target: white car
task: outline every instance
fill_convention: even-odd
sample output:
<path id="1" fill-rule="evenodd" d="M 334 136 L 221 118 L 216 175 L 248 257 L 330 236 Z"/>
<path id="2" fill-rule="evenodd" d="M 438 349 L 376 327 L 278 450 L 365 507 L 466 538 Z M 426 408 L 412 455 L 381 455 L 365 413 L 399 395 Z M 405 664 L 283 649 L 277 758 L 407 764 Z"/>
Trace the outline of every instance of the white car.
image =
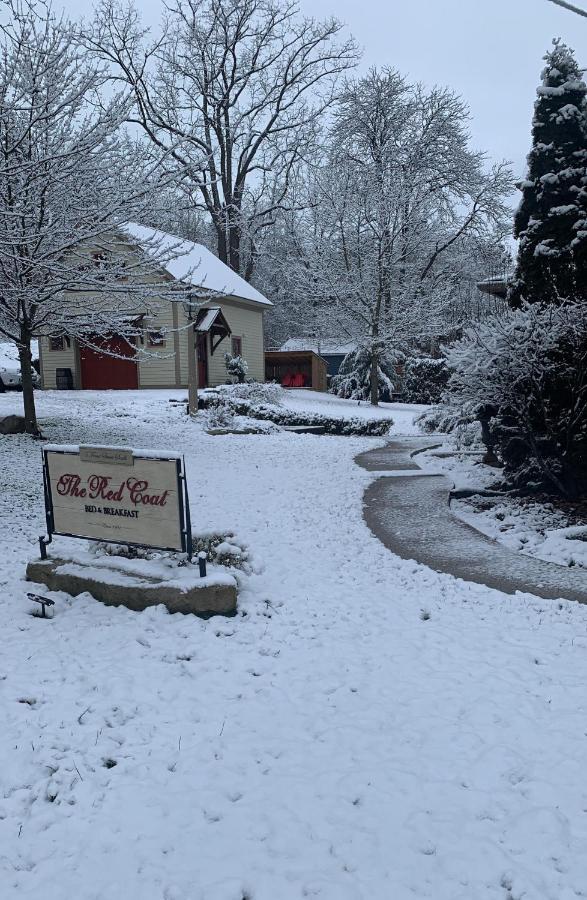
<path id="1" fill-rule="evenodd" d="M 0 343 L 0 393 L 9 390 L 20 390 L 22 387 L 22 381 L 18 354 L 15 346 L 7 343 Z M 33 370 L 33 386 L 37 388 L 40 384 L 40 379 L 36 371 Z M 33 347 L 33 356 L 37 347 Z"/>

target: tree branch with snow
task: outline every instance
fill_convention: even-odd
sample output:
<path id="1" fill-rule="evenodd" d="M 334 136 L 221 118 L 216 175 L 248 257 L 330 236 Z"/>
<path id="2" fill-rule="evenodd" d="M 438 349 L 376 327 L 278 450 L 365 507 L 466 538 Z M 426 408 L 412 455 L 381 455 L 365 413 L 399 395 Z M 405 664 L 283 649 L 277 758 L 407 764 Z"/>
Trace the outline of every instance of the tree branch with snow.
<path id="1" fill-rule="evenodd" d="M 89 61 L 72 25 L 48 6 L 38 6 L 25 0 L 11 0 L 6 5 L 12 19 L 0 30 L 0 336 L 16 344 L 20 357 L 26 427 L 30 434 L 38 433 L 31 374 L 31 339 L 68 334 L 90 344 L 92 336 L 125 329 L 130 340 L 133 320 L 155 309 L 169 291 L 181 292 L 181 287 L 153 284 L 153 277 L 173 248 L 130 254 L 120 228 L 129 220 L 140 219 L 148 209 L 154 191 L 161 182 L 160 161 L 146 168 L 134 158 L 133 146 L 121 130 L 129 111 L 126 99 L 118 93 L 106 101 L 100 93 L 108 78 L 103 66 Z"/>

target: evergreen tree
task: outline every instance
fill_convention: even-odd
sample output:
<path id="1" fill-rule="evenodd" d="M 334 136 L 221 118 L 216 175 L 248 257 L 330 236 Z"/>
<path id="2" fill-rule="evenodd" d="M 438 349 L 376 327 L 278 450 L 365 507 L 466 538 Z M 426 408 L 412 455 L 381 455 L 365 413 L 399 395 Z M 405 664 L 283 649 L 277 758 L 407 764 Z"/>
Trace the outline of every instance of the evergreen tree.
<path id="1" fill-rule="evenodd" d="M 571 49 L 556 39 L 553 48 L 545 57 L 546 65 L 542 73 L 542 84 L 538 88 L 532 129 L 533 145 L 528 158 L 528 175 L 522 186 L 523 196 L 515 217 L 514 234 L 519 240 L 518 262 L 509 297 L 513 306 L 518 307 L 523 302 L 558 302 L 571 297 L 585 299 L 587 295 L 587 254 L 583 245 L 587 242 L 587 231 L 584 227 L 587 206 L 582 192 L 587 174 L 587 88 Z"/>
<path id="2" fill-rule="evenodd" d="M 338 374 L 332 378 L 331 388 L 332 392 L 339 396 L 347 399 L 362 400 L 369 400 L 372 395 L 372 356 L 369 348 L 360 348 L 347 354 L 341 364 Z M 379 401 L 390 402 L 396 387 L 397 372 L 398 364 L 402 365 L 406 357 L 400 350 L 394 352 L 381 352 L 378 359 L 377 374 L 378 390 L 377 395 Z"/>

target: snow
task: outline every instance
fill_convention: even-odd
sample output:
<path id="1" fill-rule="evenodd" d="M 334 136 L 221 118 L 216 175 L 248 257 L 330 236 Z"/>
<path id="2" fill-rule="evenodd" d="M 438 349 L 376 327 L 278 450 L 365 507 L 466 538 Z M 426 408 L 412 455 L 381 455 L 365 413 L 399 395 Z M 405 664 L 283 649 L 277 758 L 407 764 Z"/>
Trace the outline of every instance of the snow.
<path id="1" fill-rule="evenodd" d="M 562 566 L 574 566 L 587 569 L 587 525 L 569 525 L 564 513 L 548 502 L 533 501 L 506 495 L 487 497 L 478 495 L 464 499 L 452 499 L 451 511 L 477 530 L 515 551 Z M 499 471 L 481 463 L 481 452 L 464 453 L 456 452 L 452 441 L 448 441 L 444 446 L 418 456 L 418 463 L 429 475 L 438 472 L 452 477 L 454 489 L 491 490 L 499 477 Z M 453 455 L 445 456 L 449 451 Z"/>
<path id="2" fill-rule="evenodd" d="M 238 297 L 268 306 L 273 304 L 257 290 L 222 262 L 202 244 L 180 239 L 164 232 L 134 223 L 128 223 L 122 228 L 126 233 L 144 246 L 146 252 L 154 256 L 169 254 L 171 258 L 164 262 L 164 267 L 175 279 L 225 295 Z"/>
<path id="3" fill-rule="evenodd" d="M 402 434 L 420 434 L 418 427 L 414 425 L 414 418 L 426 409 L 426 406 L 417 404 L 381 403 L 376 407 L 365 401 L 357 401 L 343 399 L 329 393 L 323 393 L 305 389 L 285 390 L 282 402 L 285 407 L 299 413 L 307 412 L 315 412 L 335 418 L 346 418 L 355 417 L 367 419 L 392 418 L 394 422 L 391 433 Z"/>
<path id="4" fill-rule="evenodd" d="M 100 547 L 95 545 L 87 551 L 73 549 L 56 569 L 58 573 L 102 580 L 110 584 L 133 586 L 139 586 L 146 581 L 176 588 L 185 592 L 195 585 L 202 587 L 217 585 L 235 585 L 235 577 L 222 568 L 208 564 L 205 577 L 200 577 L 197 565 L 179 565 L 176 559 L 154 554 L 149 558 L 134 559 L 116 555 L 100 555 Z"/>
<path id="5" fill-rule="evenodd" d="M 137 449 L 130 447 L 121 447 L 120 445 L 90 444 L 65 444 L 47 443 L 43 445 L 43 449 L 48 452 L 71 453 L 79 453 L 82 448 L 106 450 L 123 450 L 130 451 L 135 457 L 151 459 L 181 459 L 184 454 L 168 450 L 162 451 L 154 449 Z"/>
<path id="6" fill-rule="evenodd" d="M 320 355 L 346 355 L 356 349 L 356 342 L 343 342 L 332 339 L 317 340 L 314 338 L 289 338 L 280 348 L 281 351 L 312 351 Z"/>
<path id="7" fill-rule="evenodd" d="M 205 332 L 209 330 L 220 313 L 220 307 L 214 307 L 204 311 L 204 313 L 196 329 L 201 332 Z"/>
<path id="8" fill-rule="evenodd" d="M 415 897 L 436 900 L 569 900 L 584 893 L 587 790 L 584 777 L 586 753 L 587 608 L 576 604 L 540 601 L 528 595 L 509 597 L 393 557 L 370 533 L 361 516 L 363 491 L 375 476 L 352 463 L 355 454 L 384 443 L 378 439 L 286 434 L 208 436 L 168 399 L 183 392 L 47 392 L 37 395 L 44 434 L 54 443 L 139 445 L 185 453 L 195 533 L 229 534 L 250 553 L 250 575 L 239 572 L 240 614 L 232 619 L 168 615 L 161 606 L 139 613 L 57 593 L 53 619 L 32 618 L 22 573 L 43 528 L 39 443 L 23 435 L 0 438 L 0 505 L 4 543 L 0 569 L 3 646 L 0 665 L 3 718 L 0 740 L 0 895 L 3 900 L 101 900 L 124 897 L 146 900 L 408 900 Z M 356 415 L 357 404 L 302 391 L 289 402 Z M 380 411 L 358 406 L 361 415 L 393 415 L 397 428 L 411 429 L 414 410 L 387 403 Z M 0 415 L 19 411 L 18 396 L 0 395 Z M 49 550 L 55 554 L 82 544 L 58 538 Z"/>
<path id="9" fill-rule="evenodd" d="M 513 550 L 563 566 L 574 566 L 587 569 L 587 526 L 568 526 L 566 518 L 549 504 L 539 503 L 522 503 L 515 498 L 499 498 L 491 504 L 490 508 L 483 508 L 488 504 L 476 504 L 472 501 L 453 501 L 453 511 L 478 530 L 499 541 Z"/>
<path id="10" fill-rule="evenodd" d="M 12 371 L 20 372 L 20 365 L 18 351 L 15 344 L 6 341 L 0 343 L 0 369 Z M 31 343 L 32 358 L 37 359 L 39 354 L 38 347 L 38 341 L 34 340 Z"/>

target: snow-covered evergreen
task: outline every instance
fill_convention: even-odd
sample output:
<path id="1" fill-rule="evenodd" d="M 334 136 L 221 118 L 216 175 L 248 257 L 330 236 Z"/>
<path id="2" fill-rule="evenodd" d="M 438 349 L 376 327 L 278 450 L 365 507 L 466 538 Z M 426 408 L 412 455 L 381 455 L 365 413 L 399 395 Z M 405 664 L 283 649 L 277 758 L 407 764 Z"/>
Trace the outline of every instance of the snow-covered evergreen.
<path id="1" fill-rule="evenodd" d="M 587 295 L 587 259 L 584 251 L 587 240 L 587 205 L 584 190 L 587 168 L 587 87 L 573 53 L 565 44 L 555 40 L 553 48 L 547 55 L 535 106 L 532 130 L 533 145 L 528 158 L 528 174 L 522 185 L 523 196 L 515 217 L 514 235 L 519 238 L 518 262 L 510 294 L 510 301 L 515 307 L 524 302 L 559 302 L 563 299 Z"/>
<path id="2" fill-rule="evenodd" d="M 436 404 L 440 402 L 446 389 L 450 373 L 444 356 L 437 358 L 425 356 L 411 356 L 406 361 L 403 381 L 402 400 L 411 403 Z"/>
<path id="3" fill-rule="evenodd" d="M 370 350 L 366 348 L 361 348 L 347 354 L 342 362 L 338 373 L 332 380 L 331 387 L 333 392 L 342 398 L 360 400 L 367 400 L 371 399 L 372 381 L 372 358 Z M 397 362 L 403 361 L 403 354 L 381 353 L 378 358 L 377 377 L 378 399 L 382 401 L 390 401 L 395 390 L 395 384 L 397 375 L 396 366 Z"/>
<path id="4" fill-rule="evenodd" d="M 226 370 L 229 378 L 234 381 L 240 384 L 244 383 L 248 372 L 248 362 L 239 355 L 232 355 L 226 352 L 224 356 Z"/>

